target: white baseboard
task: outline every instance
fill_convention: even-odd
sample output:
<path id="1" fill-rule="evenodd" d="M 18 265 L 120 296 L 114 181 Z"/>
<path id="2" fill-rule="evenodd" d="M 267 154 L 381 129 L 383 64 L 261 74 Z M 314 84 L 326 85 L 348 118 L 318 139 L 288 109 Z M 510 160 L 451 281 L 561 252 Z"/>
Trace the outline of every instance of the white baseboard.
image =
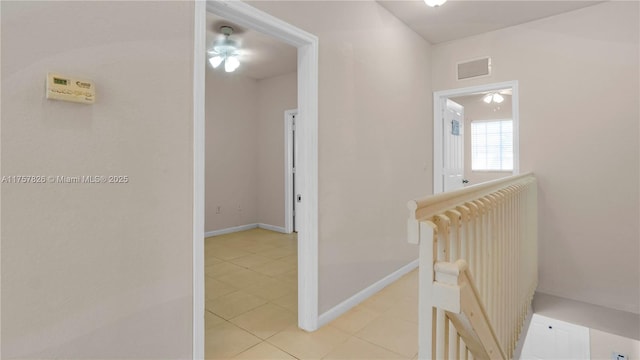
<path id="1" fill-rule="evenodd" d="M 205 238 L 213 236 L 221 235 L 226 234 L 258 228 L 269 230 L 282 233 L 286 233 L 285 227 L 281 227 L 267 224 L 259 223 L 252 223 L 254 224 L 249 224 L 227 228 L 205 232 L 204 236 Z"/>
<path id="2" fill-rule="evenodd" d="M 242 231 L 253 229 L 258 227 L 259 225 L 256 223 L 252 223 L 254 224 L 249 224 L 238 226 L 205 232 L 205 238 L 209 237 L 214 236 L 232 233 Z"/>
<path id="3" fill-rule="evenodd" d="M 365 300 L 409 272 L 418 267 L 419 263 L 418 258 L 408 264 L 390 274 L 354 295 L 346 300 L 320 315 L 318 321 L 319 328 L 321 327 L 337 318 Z"/>
<path id="4" fill-rule="evenodd" d="M 259 223 L 258 226 L 260 228 L 277 232 L 283 233 L 287 233 L 285 228 L 283 227 L 277 226 L 261 223 Z"/>

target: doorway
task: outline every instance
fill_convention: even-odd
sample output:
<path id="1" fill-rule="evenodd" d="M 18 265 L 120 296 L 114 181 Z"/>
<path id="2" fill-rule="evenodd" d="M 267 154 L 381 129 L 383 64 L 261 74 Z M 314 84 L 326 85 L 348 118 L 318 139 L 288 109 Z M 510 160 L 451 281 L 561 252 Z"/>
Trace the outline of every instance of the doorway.
<path id="1" fill-rule="evenodd" d="M 318 215 L 318 151 L 317 147 L 318 127 L 318 41 L 317 37 L 280 20 L 245 3 L 209 0 L 195 3 L 194 39 L 194 163 L 193 174 L 194 178 L 193 269 L 193 358 L 204 358 L 205 327 L 204 320 L 205 307 L 204 286 L 204 176 L 205 140 L 204 135 L 205 125 L 205 86 L 206 20 L 206 13 L 210 12 L 227 19 L 241 26 L 255 30 L 278 39 L 297 48 L 298 117 L 303 120 L 297 130 L 303 146 L 299 146 L 299 156 L 302 165 L 297 168 L 297 191 L 300 195 L 297 211 L 299 225 L 298 234 L 298 327 L 311 332 L 318 328 L 318 271 L 317 267 Z"/>
<path id="2" fill-rule="evenodd" d="M 463 187 L 519 173 L 519 132 L 518 81 L 504 82 L 450 90 L 436 91 L 433 96 L 434 110 L 433 122 L 434 136 L 434 190 L 434 194 L 456 190 Z"/>

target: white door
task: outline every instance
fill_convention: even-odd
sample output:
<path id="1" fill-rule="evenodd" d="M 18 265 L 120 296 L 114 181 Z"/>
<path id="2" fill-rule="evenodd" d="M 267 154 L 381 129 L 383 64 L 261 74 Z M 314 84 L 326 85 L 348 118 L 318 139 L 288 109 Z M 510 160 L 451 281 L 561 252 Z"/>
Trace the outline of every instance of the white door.
<path id="1" fill-rule="evenodd" d="M 585 327 L 534 314 L 532 318 L 528 332 L 527 332 L 521 355 L 521 359 L 549 360 L 564 359 L 590 359 L 590 346 L 589 329 Z"/>
<path id="2" fill-rule="evenodd" d="M 293 205 L 293 231 L 296 232 L 298 231 L 298 217 L 296 213 L 297 204 L 299 200 L 298 191 L 296 171 L 297 155 L 297 147 L 296 126 L 296 122 L 297 112 L 291 114 L 292 118 L 292 145 L 293 149 L 292 154 L 292 181 L 293 187 L 292 191 L 293 201 L 292 207 Z"/>
<path id="3" fill-rule="evenodd" d="M 443 192 L 452 191 L 463 187 L 464 175 L 464 110 L 463 106 L 447 98 L 443 107 L 443 152 Z"/>
<path id="4" fill-rule="evenodd" d="M 298 194 L 300 187 L 298 186 L 299 178 L 296 173 L 296 168 L 299 156 L 298 157 L 299 138 L 296 131 L 297 109 L 285 111 L 285 165 L 285 232 L 289 233 L 298 231 L 299 227 L 296 214 L 296 210 L 298 203 Z"/>

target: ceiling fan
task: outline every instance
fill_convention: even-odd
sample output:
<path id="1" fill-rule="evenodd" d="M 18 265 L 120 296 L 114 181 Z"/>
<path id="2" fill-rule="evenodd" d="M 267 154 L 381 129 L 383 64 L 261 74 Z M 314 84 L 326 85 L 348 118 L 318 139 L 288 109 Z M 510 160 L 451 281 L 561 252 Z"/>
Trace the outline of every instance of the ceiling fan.
<path id="1" fill-rule="evenodd" d="M 237 42 L 228 37 L 233 34 L 234 30 L 231 26 L 224 25 L 220 27 L 220 32 L 225 36 L 216 41 L 212 49 L 208 50 L 209 61 L 213 68 L 218 68 L 224 61 L 224 68 L 226 72 L 234 72 L 240 65 L 238 47 Z"/>
<path id="2" fill-rule="evenodd" d="M 508 88 L 510 89 L 505 89 L 494 92 L 489 92 L 484 94 L 483 98 L 482 98 L 484 102 L 488 104 L 495 103 L 502 103 L 504 100 L 504 96 L 512 96 L 512 89 Z"/>

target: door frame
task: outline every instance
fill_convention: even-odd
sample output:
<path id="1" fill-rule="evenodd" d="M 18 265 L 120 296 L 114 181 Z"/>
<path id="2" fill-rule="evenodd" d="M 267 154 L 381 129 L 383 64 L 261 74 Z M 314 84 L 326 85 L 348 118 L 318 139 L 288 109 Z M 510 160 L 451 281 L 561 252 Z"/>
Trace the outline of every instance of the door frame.
<path id="1" fill-rule="evenodd" d="M 205 140 L 204 136 L 205 114 L 205 64 L 206 38 L 206 12 L 212 12 L 237 24 L 276 38 L 298 48 L 297 74 L 298 98 L 298 117 L 302 119 L 297 129 L 301 145 L 299 151 L 300 165 L 298 169 L 298 193 L 302 195 L 302 201 L 298 206 L 299 225 L 298 236 L 298 326 L 307 331 L 315 331 L 318 327 L 318 135 L 318 38 L 311 34 L 240 1 L 226 0 L 194 1 L 194 83 L 193 94 L 194 102 L 193 115 L 194 157 L 193 174 L 194 178 L 193 209 L 193 357 L 197 359 L 204 358 L 204 311 L 204 172 Z"/>
<path id="2" fill-rule="evenodd" d="M 294 154 L 296 154 L 293 143 L 298 143 L 298 140 L 292 141 L 292 131 L 294 130 L 293 125 L 291 120 L 293 116 L 297 116 L 298 110 L 296 109 L 284 111 L 284 115 L 285 161 L 285 179 L 284 183 L 285 189 L 285 233 L 292 233 L 295 227 L 293 219 L 294 205 L 294 192 L 295 186 L 292 168 L 294 164 Z"/>
<path id="3" fill-rule="evenodd" d="M 443 179 L 443 148 L 444 144 L 443 137 L 443 128 L 441 116 L 444 110 L 443 101 L 451 97 L 463 96 L 486 91 L 494 91 L 508 88 L 512 88 L 512 107 L 514 164 L 513 175 L 520 174 L 519 141 L 519 85 L 517 80 L 454 89 L 435 91 L 433 95 L 433 194 L 442 193 L 444 184 Z"/>

